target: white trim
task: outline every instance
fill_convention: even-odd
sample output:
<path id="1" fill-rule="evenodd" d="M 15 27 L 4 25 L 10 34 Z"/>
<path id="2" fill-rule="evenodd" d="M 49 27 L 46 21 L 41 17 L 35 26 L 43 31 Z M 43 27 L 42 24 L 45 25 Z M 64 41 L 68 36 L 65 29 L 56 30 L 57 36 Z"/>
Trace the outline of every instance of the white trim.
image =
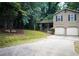
<path id="1" fill-rule="evenodd" d="M 61 22 L 62 21 L 62 17 L 64 16 L 61 15 L 56 15 L 57 17 L 56 22 L 60 21 Z"/>
<path id="2" fill-rule="evenodd" d="M 73 21 L 75 21 L 75 14 L 68 14 L 70 15 L 70 19 L 71 23 Z"/>

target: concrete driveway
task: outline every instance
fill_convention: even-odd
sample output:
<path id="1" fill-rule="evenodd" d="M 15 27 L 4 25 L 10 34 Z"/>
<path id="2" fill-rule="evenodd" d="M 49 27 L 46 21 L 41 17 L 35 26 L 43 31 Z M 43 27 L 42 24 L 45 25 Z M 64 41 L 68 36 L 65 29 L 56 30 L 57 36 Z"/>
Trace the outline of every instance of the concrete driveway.
<path id="1" fill-rule="evenodd" d="M 74 36 L 59 36 L 51 35 L 45 38 L 41 38 L 43 39 L 36 42 L 25 44 L 15 46 L 3 48 L 0 48 L 0 55 L 3 56 L 77 56 L 79 55 L 75 52 L 74 47 L 74 41 L 79 40 L 79 37 L 74 37 L 76 36 L 72 37 Z"/>

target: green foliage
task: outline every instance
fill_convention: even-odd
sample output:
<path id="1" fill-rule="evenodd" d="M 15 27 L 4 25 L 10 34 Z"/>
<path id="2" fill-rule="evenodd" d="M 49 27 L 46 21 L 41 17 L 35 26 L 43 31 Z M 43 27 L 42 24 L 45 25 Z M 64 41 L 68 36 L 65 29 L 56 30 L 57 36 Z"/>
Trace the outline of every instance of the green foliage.
<path id="1" fill-rule="evenodd" d="M 67 8 L 75 10 L 77 10 L 78 7 L 79 9 L 79 2 L 68 2 L 64 3 L 67 5 Z"/>
<path id="2" fill-rule="evenodd" d="M 22 13 L 21 17 L 22 15 L 22 18 L 24 25 L 27 24 L 30 26 L 31 29 L 33 26 L 33 30 L 35 28 L 36 22 L 47 19 L 51 19 L 52 20 L 54 12 L 55 13 L 59 6 L 58 5 L 59 2 L 9 2 L 7 3 L 0 3 L 0 15 L 7 15 L 8 13 L 8 17 L 9 15 L 13 15 L 9 17 L 13 18 L 15 17 L 13 16 L 17 16 L 18 18 L 17 14 L 18 16 L 18 11 Z M 19 17 L 19 19 L 20 19 L 20 18 Z"/>
<path id="3" fill-rule="evenodd" d="M 3 14 L 8 14 L 8 13 L 12 15 L 17 13 L 14 13 L 19 10 L 20 10 L 20 4 L 19 3 L 9 2 L 6 3 L 5 1 L 4 3 L 0 3 L 0 13 Z"/>
<path id="4" fill-rule="evenodd" d="M 51 19 L 52 21 L 53 17 L 54 12 L 55 13 L 59 6 L 58 5 L 59 2 L 27 2 L 29 3 L 24 3 L 21 5 L 25 7 L 24 8 L 22 7 L 24 10 L 24 12 L 25 10 L 27 15 L 26 18 L 27 19 L 29 23 L 28 23 L 31 28 L 33 27 L 33 30 L 36 24 L 36 22 L 47 19 Z M 27 24 L 27 23 L 26 22 L 26 24 Z"/>
<path id="5" fill-rule="evenodd" d="M 53 14 L 49 14 L 48 16 L 43 19 L 52 20 L 53 18 Z"/>

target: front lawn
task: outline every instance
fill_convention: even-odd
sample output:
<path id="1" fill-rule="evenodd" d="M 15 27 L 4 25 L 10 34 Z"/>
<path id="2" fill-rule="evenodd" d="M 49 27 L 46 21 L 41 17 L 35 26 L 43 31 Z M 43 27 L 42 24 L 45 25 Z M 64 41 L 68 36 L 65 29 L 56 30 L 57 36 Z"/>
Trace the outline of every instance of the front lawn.
<path id="1" fill-rule="evenodd" d="M 17 45 L 18 44 L 32 42 L 38 40 L 39 38 L 46 37 L 46 33 L 45 33 L 38 31 L 28 30 L 24 30 L 24 34 L 14 34 L 4 33 L 0 33 L 0 47 L 4 47 L 8 46 Z"/>
<path id="2" fill-rule="evenodd" d="M 77 42 L 74 42 L 75 51 L 79 54 L 79 41 L 75 41 Z"/>

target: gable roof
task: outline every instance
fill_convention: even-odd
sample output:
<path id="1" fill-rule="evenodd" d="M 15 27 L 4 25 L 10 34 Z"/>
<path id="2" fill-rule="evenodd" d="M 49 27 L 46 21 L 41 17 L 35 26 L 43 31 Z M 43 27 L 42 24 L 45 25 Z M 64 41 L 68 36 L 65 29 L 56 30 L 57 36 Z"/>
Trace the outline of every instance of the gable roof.
<path id="1" fill-rule="evenodd" d="M 77 13 L 79 13 L 79 11 L 75 10 L 67 9 L 62 9 L 64 10 L 60 10 L 55 13 L 55 15 L 63 11 L 69 11 Z"/>
<path id="2" fill-rule="evenodd" d="M 53 20 L 43 20 L 39 22 L 36 23 L 53 23 Z"/>

